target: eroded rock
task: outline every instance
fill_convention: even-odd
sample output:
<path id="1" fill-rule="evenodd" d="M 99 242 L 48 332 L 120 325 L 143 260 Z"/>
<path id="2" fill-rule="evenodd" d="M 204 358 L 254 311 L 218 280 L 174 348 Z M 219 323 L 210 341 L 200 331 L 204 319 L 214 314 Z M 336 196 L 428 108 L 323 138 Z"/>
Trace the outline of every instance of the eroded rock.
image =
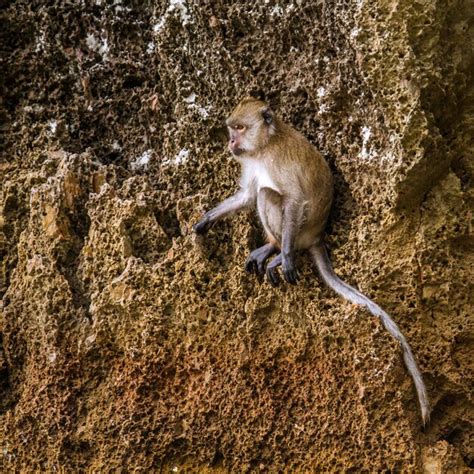
<path id="1" fill-rule="evenodd" d="M 12 3 L 2 10 L 2 39 L 6 56 L 0 110 L 5 125 L 0 204 L 3 312 L 1 321 L 0 382 L 0 458 L 3 471 L 193 470 L 197 471 L 464 472 L 472 463 L 472 202 L 472 152 L 467 141 L 472 132 L 472 42 L 469 1 L 438 3 L 408 1 L 327 3 L 262 1 L 207 4 L 182 0 L 147 6 L 117 1 Z M 205 239 L 194 236 L 190 227 L 206 209 L 235 190 L 238 167 L 225 152 L 224 118 L 242 95 L 263 93 L 278 113 L 306 135 L 326 156 L 335 174 L 337 197 L 327 236 L 335 269 L 388 310 L 409 339 L 426 380 L 433 407 L 431 424 L 422 432 L 414 390 L 397 346 L 375 318 L 337 298 L 319 282 L 305 257 L 301 261 L 303 279 L 298 286 L 274 289 L 242 270 L 248 252 L 264 240 L 252 213 L 216 225 Z"/>

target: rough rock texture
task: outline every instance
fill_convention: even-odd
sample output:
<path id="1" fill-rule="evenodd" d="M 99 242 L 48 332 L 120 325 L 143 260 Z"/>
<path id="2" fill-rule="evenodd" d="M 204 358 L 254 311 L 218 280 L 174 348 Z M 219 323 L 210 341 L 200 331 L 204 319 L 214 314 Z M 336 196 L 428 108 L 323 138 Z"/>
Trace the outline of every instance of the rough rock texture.
<path id="1" fill-rule="evenodd" d="M 2 82 L 2 187 L 0 197 L 3 313 L 0 324 L 0 467 L 3 472 L 89 472 L 193 469 L 197 471 L 462 472 L 473 466 L 472 241 L 471 231 L 474 108 L 472 0 L 304 1 L 199 1 L 126 2 L 121 0 L 1 2 Z M 254 215 L 241 215 L 216 227 L 205 240 L 196 239 L 190 229 L 202 212 L 235 190 L 238 167 L 225 152 L 224 118 L 242 95 L 263 93 L 280 115 L 304 133 L 325 154 L 336 176 L 337 196 L 327 236 L 336 272 L 387 308 L 407 336 L 426 380 L 433 406 L 431 423 L 423 432 L 414 390 L 398 348 L 376 319 L 339 299 L 320 284 L 306 258 L 301 259 L 303 279 L 298 286 L 273 289 L 242 270 L 247 253 L 263 240 Z"/>

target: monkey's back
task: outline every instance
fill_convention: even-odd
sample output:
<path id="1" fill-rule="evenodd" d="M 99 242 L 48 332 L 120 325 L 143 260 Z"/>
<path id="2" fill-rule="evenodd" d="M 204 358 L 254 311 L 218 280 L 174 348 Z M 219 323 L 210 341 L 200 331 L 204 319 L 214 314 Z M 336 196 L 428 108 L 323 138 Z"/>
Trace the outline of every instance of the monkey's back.
<path id="1" fill-rule="evenodd" d="M 333 179 L 331 171 L 326 161 L 319 151 L 301 134 L 288 125 L 280 123 L 280 134 L 285 135 L 281 140 L 277 133 L 270 144 L 271 150 L 270 154 L 273 158 L 269 166 L 271 173 L 282 192 L 283 196 L 294 200 L 303 206 L 303 223 L 296 242 L 296 246 L 301 249 L 308 248 L 321 238 L 324 231 L 332 203 L 333 195 Z"/>

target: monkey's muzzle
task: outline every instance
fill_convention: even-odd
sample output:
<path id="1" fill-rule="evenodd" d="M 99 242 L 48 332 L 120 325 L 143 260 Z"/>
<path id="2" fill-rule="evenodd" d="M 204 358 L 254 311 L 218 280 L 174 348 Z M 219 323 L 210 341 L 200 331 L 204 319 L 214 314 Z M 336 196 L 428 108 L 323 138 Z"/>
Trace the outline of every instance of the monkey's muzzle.
<path id="1" fill-rule="evenodd" d="M 234 156 L 238 156 L 242 154 L 245 150 L 241 148 L 233 146 L 229 144 L 229 149 Z"/>

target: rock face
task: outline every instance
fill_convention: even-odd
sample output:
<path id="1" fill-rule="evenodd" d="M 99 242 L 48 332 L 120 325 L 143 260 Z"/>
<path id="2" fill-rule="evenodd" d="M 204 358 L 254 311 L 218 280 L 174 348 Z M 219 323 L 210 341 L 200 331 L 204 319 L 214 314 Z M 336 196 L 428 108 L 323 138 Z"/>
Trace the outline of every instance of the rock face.
<path id="1" fill-rule="evenodd" d="M 94 1 L 2 2 L 3 96 L 0 111 L 4 123 L 1 205 L 3 314 L 0 325 L 0 464 L 2 472 L 138 470 L 254 471 L 377 472 L 462 472 L 474 463 L 472 423 L 472 297 L 473 239 L 469 236 L 472 204 L 473 60 L 472 1 L 441 2 L 404 0 L 336 2 L 320 1 L 196 2 L 173 0 L 151 3 L 100 0 Z M 325 154 L 335 174 L 337 195 L 327 237 L 336 272 L 377 301 L 393 316 L 410 342 L 426 381 L 433 407 L 431 422 L 423 432 L 414 389 L 396 344 L 372 315 L 337 298 L 319 282 L 306 257 L 300 258 L 303 278 L 298 286 L 273 289 L 242 270 L 247 253 L 264 240 L 254 214 L 244 214 L 216 226 L 205 240 L 196 239 L 190 229 L 201 213 L 235 190 L 239 168 L 226 153 L 223 120 L 239 99 L 248 94 L 264 95 L 280 115 L 302 132 Z"/>

